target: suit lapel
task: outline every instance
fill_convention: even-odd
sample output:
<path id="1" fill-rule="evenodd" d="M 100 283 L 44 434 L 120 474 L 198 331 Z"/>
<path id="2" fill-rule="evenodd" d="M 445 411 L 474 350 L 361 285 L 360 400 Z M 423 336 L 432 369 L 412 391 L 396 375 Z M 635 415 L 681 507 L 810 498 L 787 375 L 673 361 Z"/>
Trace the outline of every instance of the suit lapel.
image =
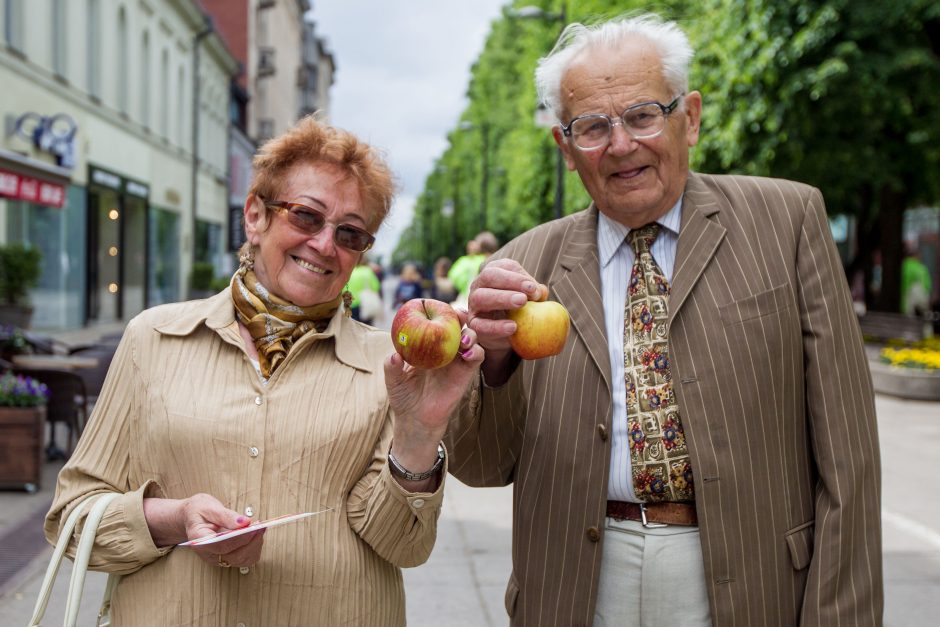
<path id="1" fill-rule="evenodd" d="M 726 201 L 707 188 L 699 175 L 690 172 L 683 199 L 682 215 L 669 306 L 670 326 L 706 267 L 713 257 L 727 230 L 710 217 L 723 208 L 727 209 Z"/>
<path id="2" fill-rule="evenodd" d="M 583 340 L 592 359 L 602 375 L 608 389 L 611 390 L 611 373 L 604 317 L 604 308 L 600 298 L 599 265 L 597 250 L 597 210 L 593 205 L 581 215 L 572 227 L 570 236 L 559 252 L 559 265 L 567 271 L 560 279 L 550 286 L 555 298 L 569 311 L 574 331 Z"/>

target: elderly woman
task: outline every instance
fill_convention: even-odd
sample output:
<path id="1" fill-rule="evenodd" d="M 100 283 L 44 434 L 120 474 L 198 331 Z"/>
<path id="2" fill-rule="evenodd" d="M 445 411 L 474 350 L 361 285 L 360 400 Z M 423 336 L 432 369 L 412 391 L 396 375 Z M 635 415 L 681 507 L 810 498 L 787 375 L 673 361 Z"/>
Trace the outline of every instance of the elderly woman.
<path id="1" fill-rule="evenodd" d="M 56 495 L 44 529 L 53 542 L 65 517 L 81 497 L 95 492 L 118 492 L 99 528 L 90 567 L 123 575 L 114 593 L 112 615 L 115 625 L 404 625 L 405 615 L 401 568 L 425 562 L 434 544 L 446 464 L 440 443 L 450 415 L 484 357 L 471 331 L 465 329 L 460 354 L 448 367 L 432 371 L 412 370 L 393 352 L 388 334 L 347 318 L 342 301 L 343 287 L 389 210 L 393 185 L 389 169 L 373 150 L 351 135 L 308 118 L 264 146 L 255 160 L 255 177 L 243 211 L 248 241 L 230 288 L 206 300 L 161 306 L 142 313 L 129 323 L 87 430 L 59 477 Z M 298 522 L 196 548 L 176 547 L 179 543 L 283 514 L 326 511 Z"/>

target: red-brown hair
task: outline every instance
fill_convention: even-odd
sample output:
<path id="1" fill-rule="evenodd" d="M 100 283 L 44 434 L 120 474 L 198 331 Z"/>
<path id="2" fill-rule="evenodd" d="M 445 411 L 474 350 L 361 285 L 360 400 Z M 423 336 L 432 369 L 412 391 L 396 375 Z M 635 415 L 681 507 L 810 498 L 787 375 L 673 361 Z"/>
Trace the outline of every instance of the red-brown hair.
<path id="1" fill-rule="evenodd" d="M 345 171 L 357 182 L 366 210 L 371 217 L 370 222 L 371 231 L 375 233 L 388 215 L 395 190 L 394 178 L 382 155 L 374 148 L 360 140 L 350 132 L 326 124 L 315 119 L 314 114 L 300 119 L 291 129 L 263 144 L 253 159 L 254 175 L 249 193 L 267 199 L 276 199 L 281 191 L 285 174 L 297 164 L 327 163 L 336 166 Z"/>

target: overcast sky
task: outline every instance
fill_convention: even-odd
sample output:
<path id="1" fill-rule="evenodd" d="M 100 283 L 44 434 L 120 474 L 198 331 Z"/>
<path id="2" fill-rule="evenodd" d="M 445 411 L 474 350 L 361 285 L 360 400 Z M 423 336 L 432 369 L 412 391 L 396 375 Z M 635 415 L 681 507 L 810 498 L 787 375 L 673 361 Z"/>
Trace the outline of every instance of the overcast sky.
<path id="1" fill-rule="evenodd" d="M 374 250 L 387 262 L 402 230 L 410 223 L 412 207 L 435 160 L 446 148 L 446 133 L 454 128 L 461 112 L 467 104 L 465 96 L 472 65 L 482 50 L 492 22 L 509 0 L 399 0 L 313 0 L 312 15 L 316 22 L 318 36 L 325 38 L 338 67 L 331 93 L 331 122 L 354 133 L 362 139 L 384 151 L 398 179 L 400 190 L 390 216 L 377 238 Z"/>

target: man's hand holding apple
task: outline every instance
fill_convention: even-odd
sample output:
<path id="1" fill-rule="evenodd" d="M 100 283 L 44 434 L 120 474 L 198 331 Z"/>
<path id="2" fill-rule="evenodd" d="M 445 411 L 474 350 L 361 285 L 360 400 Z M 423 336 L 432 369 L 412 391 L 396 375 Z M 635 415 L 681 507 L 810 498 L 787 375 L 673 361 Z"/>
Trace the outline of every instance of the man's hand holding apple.
<path id="1" fill-rule="evenodd" d="M 547 288 L 539 283 L 516 261 L 509 259 L 500 259 L 486 263 L 471 285 L 468 302 L 469 310 L 469 327 L 475 332 L 479 343 L 487 353 L 482 367 L 485 379 L 489 385 L 500 385 L 508 380 L 518 363 L 518 358 L 510 343 L 510 338 L 517 330 L 517 324 L 507 318 L 507 311 L 521 308 L 530 300 L 544 300 L 547 296 Z"/>

